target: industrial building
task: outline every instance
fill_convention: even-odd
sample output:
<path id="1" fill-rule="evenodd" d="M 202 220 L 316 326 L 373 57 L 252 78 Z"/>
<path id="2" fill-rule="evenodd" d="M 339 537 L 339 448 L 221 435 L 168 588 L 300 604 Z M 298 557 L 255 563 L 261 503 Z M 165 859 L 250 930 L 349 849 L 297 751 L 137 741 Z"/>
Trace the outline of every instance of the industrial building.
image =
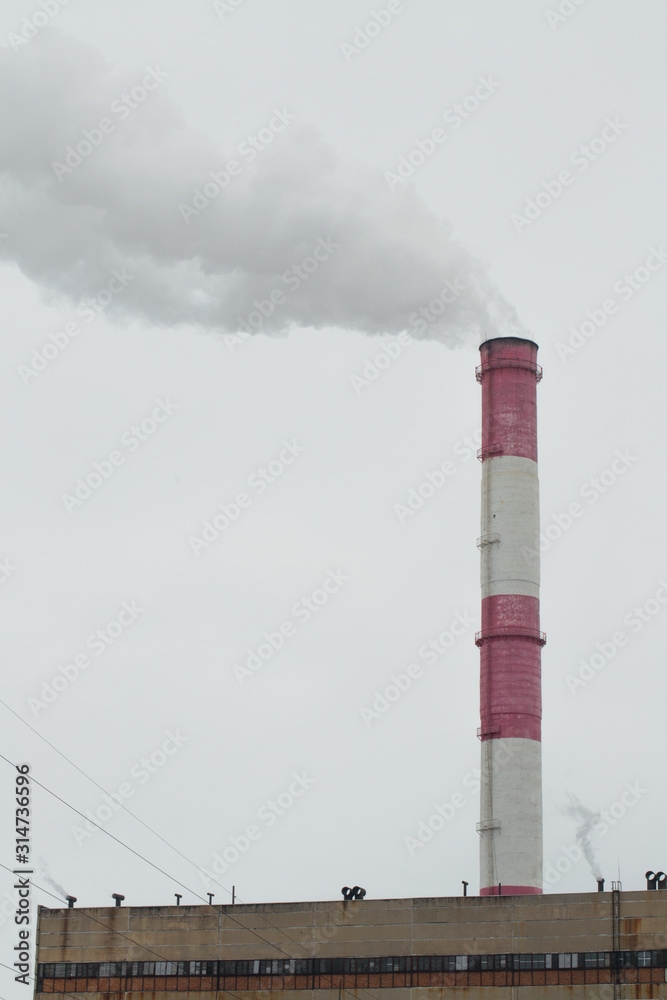
<path id="1" fill-rule="evenodd" d="M 113 907 L 94 909 L 39 909 L 37 994 L 125 996 L 134 1000 L 161 1000 L 229 993 L 244 1000 L 264 1000 L 275 992 L 281 1000 L 340 1000 L 343 994 L 364 1000 L 430 1000 L 440 994 L 453 1000 L 525 996 L 527 1000 L 567 997 L 573 1000 L 611 1000 L 615 997 L 667 997 L 667 891 L 618 892 L 576 894 L 374 900 L 215 906 Z"/>
<path id="2" fill-rule="evenodd" d="M 245 1000 L 266 1000 L 273 992 L 285 1000 L 364 998 L 393 1000 L 501 998 L 596 1000 L 623 998 L 667 998 L 667 897 L 661 872 L 641 891 L 623 892 L 619 883 L 592 893 L 543 895 L 541 744 L 541 650 L 547 638 L 540 630 L 539 501 L 537 466 L 537 385 L 542 376 L 534 342 L 512 337 L 485 341 L 476 375 L 482 387 L 482 509 L 480 538 L 482 602 L 481 629 L 475 638 L 480 650 L 481 779 L 479 895 L 453 898 L 358 899 L 349 891 L 338 901 L 246 905 L 142 907 L 122 906 L 88 909 L 39 909 L 36 993 L 168 1000 L 169 996 L 227 994 Z"/>

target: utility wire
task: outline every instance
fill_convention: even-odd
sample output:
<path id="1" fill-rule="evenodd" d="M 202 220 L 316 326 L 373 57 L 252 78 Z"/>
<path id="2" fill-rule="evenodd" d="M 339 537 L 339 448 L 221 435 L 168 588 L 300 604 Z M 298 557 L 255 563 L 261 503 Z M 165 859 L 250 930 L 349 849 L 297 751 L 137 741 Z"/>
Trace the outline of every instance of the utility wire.
<path id="1" fill-rule="evenodd" d="M 85 908 L 77 908 L 77 912 L 85 916 L 114 934 L 123 938 L 143 950 L 152 954 L 166 962 L 172 962 L 177 960 L 169 958 L 134 938 L 105 923 L 91 914 Z M 28 879 L 29 883 L 35 888 L 61 902 L 67 902 L 54 893 L 37 884 L 32 879 Z M 237 993 L 220 987 L 219 993 L 224 993 L 236 1000 L 242 1000 Z M 16 872 L 0 862 L 0 866 L 11 874 L 15 876 Z M 356 997 L 348 990 L 339 986 L 339 993 L 340 990 L 350 996 Z M 79 996 L 64 991 L 64 995 L 71 996 L 76 1000 L 80 1000 Z M 248 927 L 244 929 L 257 936 L 256 932 Z M 293 960 L 293 956 L 283 953 L 286 958 Z M 333 980 L 330 978 L 330 985 L 333 986 Z M 362 989 L 357 992 L 368 992 Z M 214 910 L 220 907 L 212 906 Z M 34 977 L 30 976 L 28 977 L 34 981 Z M 4 966 L 12 971 L 9 966 Z M 374 995 L 368 993 L 369 997 Z M 275 944 L 274 947 L 279 948 Z M 377 1000 L 374 996 L 373 1000 Z"/>
<path id="2" fill-rule="evenodd" d="M 33 727 L 13 709 L 0 699 L 0 704 L 4 707 L 52 749 L 57 753 L 81 774 L 89 780 L 106 795 L 111 795 L 103 787 L 82 769 Z M 199 873 L 204 874 L 201 868 L 193 861 L 172 845 L 164 838 L 133 813 L 125 806 L 121 803 L 119 803 L 123 809 L 163 842 L 196 869 Z M 226 887 L 217 881 L 218 880 L 208 874 L 206 877 L 217 886 L 234 897 L 234 894 Z M 301 943 L 291 937 L 283 931 L 286 937 L 295 944 L 299 945 Z M 265 917 L 265 920 L 269 927 L 277 930 L 278 928 Z M 88 822 L 92 823 L 99 829 L 104 829 L 93 821 L 86 817 Z M 115 838 L 107 830 L 102 831 Z M 123 841 L 117 841 L 130 849 Z M 243 900 L 239 897 L 236 897 L 242 904 Z M 198 898 L 204 901 L 203 896 L 198 896 Z"/>
<path id="3" fill-rule="evenodd" d="M 93 821 L 87 820 L 90 822 L 116 842 L 131 852 L 164 876 L 188 891 L 202 901 L 205 905 L 209 905 L 214 909 L 220 910 L 220 906 L 214 906 L 206 899 L 174 877 L 170 875 L 158 866 L 142 855 L 137 851 Z M 295 958 L 286 952 L 276 944 L 263 937 L 258 931 L 247 927 L 229 913 L 225 913 L 225 916 L 244 930 L 249 932 L 259 940 L 276 950 L 289 960 Z M 87 818 L 77 809 L 46 786 L 40 782 L 31 774 L 30 779 L 31 782 L 44 790 L 60 802 L 85 819 Z M 10 765 L 14 770 L 18 766 L 0 753 L 0 758 Z M 362 992 L 374 996 L 362 987 L 358 992 Z M 279 928 L 267 921 L 274 930 Z M 108 930 L 115 930 L 104 925 Z M 342 992 L 349 993 L 345 988 Z M 172 961 L 172 959 L 163 959 L 166 961 Z M 85 910 L 80 911 L 85 913 Z M 331 982 L 333 986 L 333 980 Z"/>
<path id="4" fill-rule="evenodd" d="M 148 946 L 115 928 L 108 925 L 85 910 L 77 908 L 77 912 L 82 914 L 91 920 L 100 925 L 114 934 L 123 938 L 147 952 L 166 962 L 173 961 L 175 959 L 170 959 Z M 39 885 L 30 878 L 29 883 L 35 888 L 59 901 L 66 902 L 54 893 Z M 238 1000 L 237 994 L 228 990 L 221 989 L 221 991 Z M 16 874 L 13 870 L 0 863 L 0 867 L 14 875 Z M 69 997 L 75 994 L 66 993 Z M 33 976 L 28 977 L 34 980 Z"/>
<path id="5" fill-rule="evenodd" d="M 107 790 L 46 738 L 5 702 L 0 699 L 0 704 L 13 715 L 69 764 L 107 796 L 113 797 Z M 153 829 L 121 802 L 119 806 L 132 817 L 183 859 L 193 866 L 200 874 L 204 874 L 202 869 L 194 862 L 168 841 L 163 836 Z M 231 896 L 232 892 L 215 879 L 208 876 L 212 881 Z"/>
<path id="6" fill-rule="evenodd" d="M 38 786 L 78 815 L 90 822 L 112 839 L 149 865 L 157 871 L 204 902 L 208 902 L 203 896 L 187 886 L 155 864 L 127 844 L 105 829 L 99 824 L 87 817 L 79 810 L 39 781 L 31 774 L 30 779 L 31 783 Z M 9 764 L 12 768 L 16 769 L 16 765 L 0 753 L 0 758 Z"/>

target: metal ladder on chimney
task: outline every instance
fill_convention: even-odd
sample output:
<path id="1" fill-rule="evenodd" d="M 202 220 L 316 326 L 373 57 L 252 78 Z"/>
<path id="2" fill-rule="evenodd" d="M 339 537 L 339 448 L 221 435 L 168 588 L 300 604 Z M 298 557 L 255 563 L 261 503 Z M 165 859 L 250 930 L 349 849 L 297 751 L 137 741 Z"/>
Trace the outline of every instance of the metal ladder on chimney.
<path id="1" fill-rule="evenodd" d="M 623 1000 L 622 984 L 624 976 L 621 964 L 621 925 L 620 904 L 621 882 L 612 882 L 612 968 L 613 994 L 614 1000 Z"/>

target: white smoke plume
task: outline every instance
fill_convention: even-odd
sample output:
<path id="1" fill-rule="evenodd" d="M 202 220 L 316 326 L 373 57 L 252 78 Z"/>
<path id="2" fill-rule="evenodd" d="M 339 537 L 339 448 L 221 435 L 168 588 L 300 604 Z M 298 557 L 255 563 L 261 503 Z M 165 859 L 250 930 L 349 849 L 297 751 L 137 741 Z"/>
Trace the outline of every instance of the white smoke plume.
<path id="1" fill-rule="evenodd" d="M 583 854 L 595 879 L 598 880 L 603 878 L 599 863 L 596 857 L 596 853 L 592 845 L 591 838 L 592 831 L 595 825 L 600 819 L 601 813 L 594 812 L 583 804 L 576 795 L 569 793 L 569 802 L 564 811 L 569 816 L 579 822 L 575 832 L 577 843 Z"/>
<path id="2" fill-rule="evenodd" d="M 238 140 L 220 134 L 218 142 L 185 124 L 169 93 L 169 67 L 152 67 L 151 92 L 131 110 L 120 98 L 142 82 L 148 67 L 120 74 L 110 70 L 97 50 L 49 28 L 18 53 L 0 50 L 0 88 L 7 97 L 0 106 L 1 168 L 0 219 L 7 236 L 0 244 L 0 260 L 12 261 L 50 297 L 80 303 L 108 287 L 114 271 L 126 274 L 125 284 L 108 306 L 108 312 L 171 327 L 186 323 L 221 332 L 241 329 L 258 302 L 269 304 L 271 292 L 282 291 L 284 300 L 252 327 L 266 333 L 286 332 L 292 327 L 337 327 L 374 333 L 408 332 L 453 344 L 473 338 L 526 333 L 478 260 L 455 238 L 449 225 L 433 215 L 412 188 L 391 192 L 380 169 L 343 160 L 310 125 L 291 121 L 251 162 L 238 155 Z M 193 205 L 195 189 L 213 191 L 210 176 L 236 157 L 241 170 L 219 195 L 196 202 L 205 206 L 188 215 L 183 206 Z M 285 282 L 284 275 L 312 254 L 319 240 L 334 248 L 304 280 Z M 253 132 L 270 125 L 272 110 L 254 124 Z M 436 309 L 417 319 L 417 311 L 436 300 Z M 114 126 L 106 133 L 98 127 L 104 117 Z M 77 166 L 77 147 L 85 152 Z"/>
<path id="3" fill-rule="evenodd" d="M 40 858 L 38 864 L 40 871 L 40 879 L 45 882 L 61 896 L 63 900 L 67 898 L 68 893 L 58 882 L 54 880 L 50 874 L 47 863 L 44 858 Z"/>

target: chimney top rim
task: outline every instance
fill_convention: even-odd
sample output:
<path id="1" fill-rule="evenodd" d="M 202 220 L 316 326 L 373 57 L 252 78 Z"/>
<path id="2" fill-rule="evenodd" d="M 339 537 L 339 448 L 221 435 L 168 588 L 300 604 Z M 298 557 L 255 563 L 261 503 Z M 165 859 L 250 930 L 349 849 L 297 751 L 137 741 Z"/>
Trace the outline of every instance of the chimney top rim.
<path id="1" fill-rule="evenodd" d="M 539 350 L 539 345 L 534 341 L 529 338 L 526 338 L 514 336 L 505 336 L 499 337 L 489 338 L 480 344 L 479 348 L 480 352 L 484 347 L 497 341 L 510 342 L 514 341 L 524 344 L 530 344 Z"/>

